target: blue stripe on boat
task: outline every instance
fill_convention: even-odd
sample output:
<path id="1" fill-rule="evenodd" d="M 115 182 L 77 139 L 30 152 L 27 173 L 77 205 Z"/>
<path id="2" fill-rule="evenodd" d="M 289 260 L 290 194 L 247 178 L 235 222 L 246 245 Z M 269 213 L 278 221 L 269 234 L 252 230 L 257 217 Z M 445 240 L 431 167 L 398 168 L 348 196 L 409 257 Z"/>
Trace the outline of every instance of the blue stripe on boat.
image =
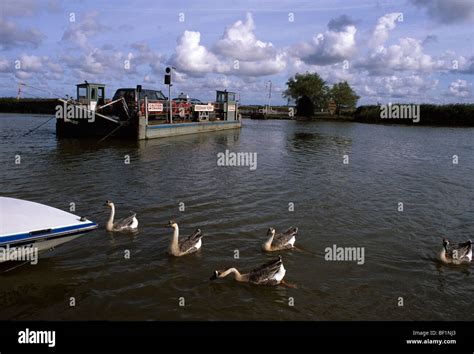
<path id="1" fill-rule="evenodd" d="M 0 245 L 11 243 L 16 241 L 25 240 L 37 240 L 42 238 L 54 236 L 63 233 L 68 233 L 63 236 L 67 236 L 72 231 L 79 231 L 84 228 L 84 232 L 90 231 L 98 226 L 95 222 L 89 222 L 91 223 L 75 225 L 71 226 L 52 229 L 48 232 L 40 233 L 32 236 L 31 232 L 36 232 L 32 231 L 28 233 L 24 233 L 0 237 Z"/>

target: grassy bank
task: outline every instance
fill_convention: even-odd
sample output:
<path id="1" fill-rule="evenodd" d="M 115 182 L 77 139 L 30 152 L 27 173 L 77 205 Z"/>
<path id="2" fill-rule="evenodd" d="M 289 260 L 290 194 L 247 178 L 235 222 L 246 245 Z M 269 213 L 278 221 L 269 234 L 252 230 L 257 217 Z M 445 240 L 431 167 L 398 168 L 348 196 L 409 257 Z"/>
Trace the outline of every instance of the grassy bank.
<path id="1" fill-rule="evenodd" d="M 55 107 L 59 104 L 58 100 L 54 99 L 33 99 L 23 98 L 19 100 L 15 98 L 0 98 L 0 113 L 20 113 L 43 114 L 55 114 Z"/>
<path id="2" fill-rule="evenodd" d="M 343 111 L 340 116 L 335 115 L 331 115 L 327 112 L 315 112 L 312 117 L 301 117 L 296 114 L 293 118 L 288 115 L 289 107 L 284 106 L 276 107 L 272 107 L 273 114 L 261 114 L 263 106 L 240 106 L 242 116 L 246 118 L 263 119 L 285 119 L 308 120 L 334 120 L 353 121 L 362 123 L 381 124 L 427 125 L 436 126 L 474 126 L 474 104 L 459 104 L 439 105 L 421 104 L 419 112 L 419 120 L 403 118 L 396 119 L 392 118 L 382 118 L 380 106 L 374 105 L 359 106 L 355 111 Z"/>
<path id="3" fill-rule="evenodd" d="M 367 106 L 359 106 L 353 114 L 354 121 L 363 123 L 386 124 L 397 124 L 420 125 L 451 126 L 474 126 L 474 104 L 461 104 L 439 105 L 434 105 L 422 104 L 420 107 L 420 111 L 419 122 L 415 122 L 411 119 L 393 119 L 381 118 L 381 114 L 380 107 L 375 105 Z"/>

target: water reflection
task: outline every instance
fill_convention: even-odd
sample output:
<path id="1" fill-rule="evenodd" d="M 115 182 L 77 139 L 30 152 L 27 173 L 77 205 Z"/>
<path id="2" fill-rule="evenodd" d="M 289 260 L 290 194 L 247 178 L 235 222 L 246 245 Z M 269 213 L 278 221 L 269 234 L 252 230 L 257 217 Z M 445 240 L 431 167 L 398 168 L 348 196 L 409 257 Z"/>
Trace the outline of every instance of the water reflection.
<path id="1" fill-rule="evenodd" d="M 77 213 L 100 223 L 99 229 L 44 255 L 37 266 L 25 266 L 1 275 L 0 298 L 8 298 L 2 311 L 1 319 L 49 319 L 256 320 L 375 320 L 472 320 L 472 312 L 467 311 L 474 285 L 470 280 L 471 268 L 441 265 L 435 261 L 443 235 L 462 240 L 473 233 L 474 163 L 472 129 L 435 129 L 328 122 L 244 121 L 243 129 L 136 142 L 108 139 L 101 144 L 88 140 L 56 140 L 53 125 L 46 124 L 33 135 L 22 138 L 23 130 L 38 123 L 37 118 L 14 116 L 0 121 L 3 195 L 32 200 L 68 210 L 71 202 L 75 203 Z M 263 263 L 271 257 L 259 251 L 268 226 L 284 229 L 291 225 L 299 226 L 298 249 L 282 254 L 289 281 L 298 285 L 297 289 L 259 287 L 238 283 L 229 278 L 215 283 L 208 280 L 214 270 L 233 265 L 245 271 Z M 177 259 L 166 254 L 172 233 L 162 227 L 171 219 L 177 219 L 184 237 L 199 226 L 205 235 L 200 254 Z M 103 228 L 109 215 L 102 205 L 108 198 L 115 202 L 120 217 L 131 209 L 136 211 L 139 221 L 139 235 L 109 234 Z M 349 262 L 329 262 L 324 259 L 324 249 L 335 245 L 365 247 L 366 262 L 362 266 Z M 258 153 L 258 166 L 255 172 L 243 167 L 217 167 L 217 154 L 226 150 Z M 65 300 L 71 296 L 81 300 L 81 306 L 68 312 Z M 449 151 L 462 151 L 462 163 L 452 166 Z M 22 284 L 31 288 L 20 295 L 7 297 L 10 290 L 19 290 Z M 398 295 L 406 298 L 403 311 L 396 305 Z M 22 165 L 14 165 L 12 155 L 22 154 Z M 187 305 L 184 309 L 176 305 L 178 297 L 185 297 Z M 344 153 L 351 157 L 348 166 L 342 163 Z M 397 211 L 398 201 L 404 202 L 404 212 Z M 294 297 L 296 306 L 288 306 L 288 297 Z M 124 162 L 125 154 L 130 157 L 130 164 Z M 124 257 L 126 250 L 130 251 L 130 260 Z M 294 203 L 294 211 L 289 210 L 289 202 Z M 234 258 L 235 250 L 239 251 L 239 259 Z"/>

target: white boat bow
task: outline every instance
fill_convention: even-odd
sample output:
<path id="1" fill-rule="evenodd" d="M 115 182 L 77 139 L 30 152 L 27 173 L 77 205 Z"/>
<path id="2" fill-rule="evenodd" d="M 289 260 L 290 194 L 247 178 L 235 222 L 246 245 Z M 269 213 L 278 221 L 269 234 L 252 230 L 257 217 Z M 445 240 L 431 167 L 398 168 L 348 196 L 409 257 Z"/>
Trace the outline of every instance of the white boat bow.
<path id="1" fill-rule="evenodd" d="M 14 198 L 4 197 L 0 197 L 0 248 L 17 248 L 21 247 L 28 248 L 35 247 L 39 251 L 50 249 L 69 241 L 97 228 L 99 226 L 94 222 L 65 211 L 38 203 Z"/>

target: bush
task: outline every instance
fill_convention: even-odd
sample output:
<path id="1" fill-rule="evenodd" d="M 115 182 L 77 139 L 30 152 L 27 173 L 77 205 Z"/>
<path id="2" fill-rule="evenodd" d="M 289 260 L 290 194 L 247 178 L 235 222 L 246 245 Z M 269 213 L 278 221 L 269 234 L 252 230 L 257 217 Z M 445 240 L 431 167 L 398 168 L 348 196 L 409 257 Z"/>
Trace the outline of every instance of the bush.
<path id="1" fill-rule="evenodd" d="M 409 119 L 382 119 L 380 116 L 380 106 L 373 105 L 359 106 L 354 113 L 354 121 L 365 123 L 400 124 L 419 125 L 457 126 L 474 126 L 474 104 L 458 104 L 442 105 L 422 104 L 420 107 L 420 121 L 416 123 Z"/>

